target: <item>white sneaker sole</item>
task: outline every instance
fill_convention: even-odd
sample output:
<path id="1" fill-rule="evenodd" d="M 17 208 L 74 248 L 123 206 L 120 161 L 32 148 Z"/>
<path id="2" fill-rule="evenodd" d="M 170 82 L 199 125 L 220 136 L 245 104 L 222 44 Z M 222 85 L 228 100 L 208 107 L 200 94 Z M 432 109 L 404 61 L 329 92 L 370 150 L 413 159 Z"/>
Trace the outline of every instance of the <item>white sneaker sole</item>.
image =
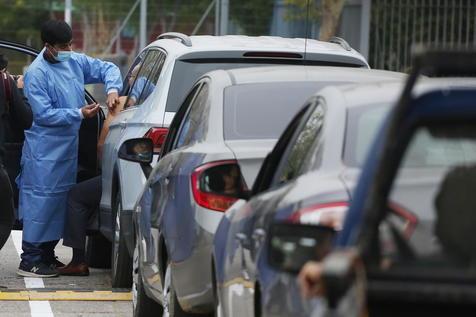
<path id="1" fill-rule="evenodd" d="M 16 273 L 17 273 L 17 275 L 25 277 L 34 277 L 43 278 L 56 277 L 60 274 L 57 273 L 53 274 L 39 274 L 31 272 L 18 269 Z"/>

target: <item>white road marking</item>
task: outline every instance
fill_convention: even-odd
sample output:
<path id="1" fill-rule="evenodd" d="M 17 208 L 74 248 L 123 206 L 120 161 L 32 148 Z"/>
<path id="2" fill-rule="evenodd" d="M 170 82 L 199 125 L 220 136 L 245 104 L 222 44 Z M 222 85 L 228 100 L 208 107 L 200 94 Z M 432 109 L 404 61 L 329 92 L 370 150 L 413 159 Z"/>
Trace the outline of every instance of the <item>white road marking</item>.
<path id="1" fill-rule="evenodd" d="M 11 237 L 13 241 L 14 245 L 18 255 L 20 256 L 22 252 L 22 232 L 17 230 L 13 230 L 12 232 L 11 230 Z"/>
<path id="2" fill-rule="evenodd" d="M 26 288 L 32 289 L 37 288 L 45 288 L 44 283 L 42 278 L 24 277 L 25 284 Z"/>
<path id="3" fill-rule="evenodd" d="M 30 308 L 32 317 L 54 317 L 49 301 L 29 301 Z"/>
<path id="4" fill-rule="evenodd" d="M 29 304 L 32 317 L 54 317 L 49 301 L 29 301 Z M 21 246 L 22 244 L 22 232 L 15 230 L 11 232 L 11 235 L 14 245 L 19 257 L 21 256 L 22 250 Z M 44 283 L 42 278 L 24 277 L 24 280 L 26 288 L 44 288 Z"/>

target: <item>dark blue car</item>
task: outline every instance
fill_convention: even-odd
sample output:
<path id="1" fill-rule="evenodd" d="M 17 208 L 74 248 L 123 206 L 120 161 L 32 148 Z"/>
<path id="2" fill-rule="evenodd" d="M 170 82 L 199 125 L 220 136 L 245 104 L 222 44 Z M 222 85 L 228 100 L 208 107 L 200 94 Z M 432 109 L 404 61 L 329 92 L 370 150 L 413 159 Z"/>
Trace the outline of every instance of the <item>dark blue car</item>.
<path id="1" fill-rule="evenodd" d="M 473 316 L 476 310 L 476 211 L 476 81 L 462 78 L 476 74 L 476 54 L 468 52 L 427 52 L 415 58 L 415 71 L 410 75 L 399 102 L 381 128 L 366 161 L 342 230 L 337 239 L 337 249 L 326 256 L 322 263 L 323 272 L 320 281 L 325 293 L 326 308 L 315 315 L 350 316 L 368 315 L 373 316 Z M 403 217 L 395 217 L 394 203 L 403 197 L 414 203 L 398 207 Z M 444 78 L 425 79 L 415 85 L 421 74 Z"/>

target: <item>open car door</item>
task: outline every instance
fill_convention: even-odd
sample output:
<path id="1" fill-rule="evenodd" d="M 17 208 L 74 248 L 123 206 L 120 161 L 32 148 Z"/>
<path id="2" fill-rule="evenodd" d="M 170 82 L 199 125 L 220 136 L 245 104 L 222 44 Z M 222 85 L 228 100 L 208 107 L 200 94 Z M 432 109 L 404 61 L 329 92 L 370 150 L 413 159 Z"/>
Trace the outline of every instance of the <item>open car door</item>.
<path id="1" fill-rule="evenodd" d="M 79 182 L 93 177 L 98 174 L 97 150 L 97 143 L 104 119 L 104 114 L 101 109 L 96 117 L 82 120 L 79 136 L 78 171 L 77 181 Z M 28 46 L 8 41 L 0 40 L 0 53 L 7 57 L 9 61 L 8 70 L 10 74 L 17 75 L 23 74 L 32 61 L 36 58 L 40 51 Z M 5 149 L 6 151 L 4 164 L 9 176 L 14 195 L 15 210 L 17 210 L 18 204 L 18 189 L 16 185 L 15 180 L 20 171 L 20 163 L 22 148 L 24 140 L 24 134 L 13 140 L 6 140 Z M 85 90 L 85 99 L 88 104 L 95 102 L 94 98 Z M 21 229 L 21 223 L 16 222 L 14 229 Z"/>

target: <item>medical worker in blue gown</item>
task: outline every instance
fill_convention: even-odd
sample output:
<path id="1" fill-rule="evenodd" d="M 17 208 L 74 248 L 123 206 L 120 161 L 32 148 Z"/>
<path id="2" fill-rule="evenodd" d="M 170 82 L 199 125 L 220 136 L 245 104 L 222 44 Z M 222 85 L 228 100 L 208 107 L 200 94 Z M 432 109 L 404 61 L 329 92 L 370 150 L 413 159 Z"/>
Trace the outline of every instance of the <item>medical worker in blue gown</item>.
<path id="1" fill-rule="evenodd" d="M 87 105 L 85 99 L 85 84 L 104 83 L 108 94 L 107 103 L 111 110 L 118 102 L 118 92 L 123 88 L 119 69 L 113 64 L 73 52 L 71 47 L 72 31 L 68 24 L 62 21 L 51 20 L 42 25 L 41 34 L 44 48 L 25 73 L 25 93 L 31 105 L 33 113 L 33 123 L 31 128 L 26 131 L 21 162 L 21 172 L 16 181 L 20 190 L 19 215 L 23 223 L 23 236 L 21 261 L 17 273 L 22 276 L 43 277 L 53 277 L 58 275 L 57 268 L 64 265 L 55 258 L 54 249 L 63 234 L 68 190 L 76 183 L 79 130 L 82 119 L 94 117 L 100 109 L 97 104 Z"/>

